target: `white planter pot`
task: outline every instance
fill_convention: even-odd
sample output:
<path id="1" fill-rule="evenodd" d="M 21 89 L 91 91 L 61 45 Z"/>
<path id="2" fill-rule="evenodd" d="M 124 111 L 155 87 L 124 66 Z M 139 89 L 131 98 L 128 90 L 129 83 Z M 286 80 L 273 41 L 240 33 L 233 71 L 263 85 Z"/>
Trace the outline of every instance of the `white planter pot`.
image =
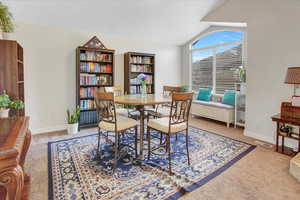
<path id="1" fill-rule="evenodd" d="M 0 109 L 0 118 L 5 118 L 9 117 L 9 109 Z"/>
<path id="2" fill-rule="evenodd" d="M 240 93 L 242 94 L 246 94 L 246 83 L 241 83 L 240 86 Z"/>
<path id="3" fill-rule="evenodd" d="M 68 134 L 74 134 L 78 133 L 78 123 L 74 123 L 76 124 L 68 124 L 67 128 Z"/>
<path id="4" fill-rule="evenodd" d="M 5 40 L 14 40 L 14 35 L 15 34 L 11 33 L 2 32 L 2 39 Z"/>

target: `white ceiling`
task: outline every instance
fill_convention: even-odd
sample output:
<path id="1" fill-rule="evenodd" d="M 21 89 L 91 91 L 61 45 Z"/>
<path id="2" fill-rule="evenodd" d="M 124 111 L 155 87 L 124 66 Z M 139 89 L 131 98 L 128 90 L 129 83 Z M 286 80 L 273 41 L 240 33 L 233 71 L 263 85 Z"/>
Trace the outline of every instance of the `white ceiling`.
<path id="1" fill-rule="evenodd" d="M 224 2 L 224 0 L 2 0 L 2 2 L 8 5 L 14 17 L 15 21 L 20 22 L 34 24 L 47 25 L 91 32 L 98 32 L 101 34 L 116 37 L 126 38 L 138 40 L 148 40 L 155 42 L 164 43 L 170 45 L 179 45 L 186 42 L 205 29 L 209 25 L 199 22 L 207 13 L 217 6 Z"/>

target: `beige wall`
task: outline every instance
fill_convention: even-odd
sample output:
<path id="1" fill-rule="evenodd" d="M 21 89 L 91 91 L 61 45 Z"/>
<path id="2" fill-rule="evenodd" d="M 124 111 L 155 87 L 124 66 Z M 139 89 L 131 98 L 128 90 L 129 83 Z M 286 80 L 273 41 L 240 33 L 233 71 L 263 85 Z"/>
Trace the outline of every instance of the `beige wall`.
<path id="1" fill-rule="evenodd" d="M 13 36 L 24 48 L 25 68 L 25 88 L 26 114 L 31 117 L 30 124 L 33 133 L 38 133 L 65 129 L 66 119 L 65 121 L 66 109 L 75 107 L 75 51 L 76 47 L 82 45 L 93 36 L 97 35 L 108 48 L 116 50 L 115 57 L 115 84 L 119 85 L 123 85 L 124 65 L 123 53 L 129 51 L 156 53 L 156 91 L 160 93 L 164 84 L 180 85 L 181 82 L 180 69 L 181 62 L 180 57 L 180 49 L 175 46 L 172 47 L 151 43 L 151 41 L 131 41 L 121 38 L 114 38 L 99 34 L 95 34 L 58 29 L 53 27 L 47 27 L 32 25 L 18 24 L 16 32 Z"/>
<path id="2" fill-rule="evenodd" d="M 284 84 L 284 78 L 288 66 L 300 66 L 300 58 L 299 54 L 300 40 L 300 26 L 298 25 L 300 17 L 300 1 L 296 0 L 229 0 L 223 5 L 206 16 L 203 20 L 211 22 L 243 22 L 247 23 L 248 39 L 248 58 L 247 81 L 247 97 L 246 124 L 245 135 L 271 142 L 275 142 L 275 125 L 270 118 L 272 115 L 280 112 L 280 103 L 285 100 L 289 99 L 292 94 L 292 87 L 288 85 Z M 295 147 L 295 142 L 289 144 Z"/>

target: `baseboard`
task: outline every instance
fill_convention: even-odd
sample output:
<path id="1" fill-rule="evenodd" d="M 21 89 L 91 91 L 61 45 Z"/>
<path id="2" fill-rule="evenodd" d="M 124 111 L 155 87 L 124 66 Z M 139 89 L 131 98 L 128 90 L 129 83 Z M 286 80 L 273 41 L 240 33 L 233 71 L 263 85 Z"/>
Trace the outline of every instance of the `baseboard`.
<path id="1" fill-rule="evenodd" d="M 273 144 L 275 144 L 275 142 L 274 138 L 272 138 L 268 137 L 263 134 L 259 134 L 255 132 L 250 131 L 246 129 L 244 131 L 244 135 L 248 137 L 249 137 L 260 140 Z"/>
<path id="2" fill-rule="evenodd" d="M 277 143 L 276 142 L 275 135 L 271 138 L 266 136 L 263 134 L 259 134 L 245 129 L 244 131 L 244 135 L 248 137 L 249 137 L 263 141 L 273 144 Z M 287 138 L 285 144 L 285 146 L 292 148 L 296 148 L 297 146 L 297 142 Z M 281 140 L 279 140 L 279 144 L 281 144 Z"/>
<path id="3" fill-rule="evenodd" d="M 32 132 L 32 134 L 40 134 L 50 132 L 60 131 L 65 130 L 67 129 L 66 124 L 64 124 L 62 125 L 54 126 L 50 127 L 40 128 L 31 130 Z"/>

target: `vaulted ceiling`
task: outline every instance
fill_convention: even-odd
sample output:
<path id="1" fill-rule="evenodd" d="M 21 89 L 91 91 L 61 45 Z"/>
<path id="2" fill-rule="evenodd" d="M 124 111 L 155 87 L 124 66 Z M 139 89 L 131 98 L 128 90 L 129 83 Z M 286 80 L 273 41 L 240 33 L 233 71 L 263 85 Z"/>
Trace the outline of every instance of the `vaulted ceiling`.
<path id="1" fill-rule="evenodd" d="M 223 3 L 225 0 L 2 0 L 2 2 L 8 5 L 14 17 L 15 21 L 25 23 L 44 25 L 66 28 L 76 30 L 94 32 L 115 37 L 127 38 L 137 40 L 145 40 L 173 45 L 179 45 L 184 43 L 199 33 L 208 26 L 199 21 L 209 12 L 217 6 Z"/>

